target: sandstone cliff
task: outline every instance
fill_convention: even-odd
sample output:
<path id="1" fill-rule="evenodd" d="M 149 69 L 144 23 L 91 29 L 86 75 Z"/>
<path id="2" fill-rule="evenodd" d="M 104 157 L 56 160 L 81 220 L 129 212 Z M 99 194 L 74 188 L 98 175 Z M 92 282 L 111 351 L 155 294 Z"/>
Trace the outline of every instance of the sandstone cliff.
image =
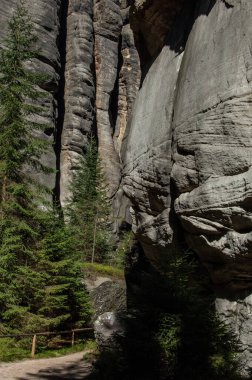
<path id="1" fill-rule="evenodd" d="M 187 245 L 197 253 L 210 274 L 217 294 L 217 310 L 233 322 L 239 335 L 245 351 L 245 365 L 247 369 L 251 367 L 251 295 L 251 204 L 250 200 L 251 174 L 251 42 L 248 37 L 251 33 L 252 1 L 203 1 L 176 2 L 176 8 L 171 1 L 155 10 L 156 2 L 136 2 L 141 20 L 138 24 L 137 32 L 145 41 L 145 55 L 141 44 L 142 57 L 148 56 L 150 62 L 143 72 L 143 82 L 135 103 L 123 150 L 123 189 L 132 202 L 133 227 L 147 255 L 156 266 L 162 265 L 162 256 L 168 255 L 175 241 L 186 239 Z M 169 4 L 173 10 L 166 19 L 166 38 L 163 37 L 164 26 L 163 17 Z M 182 226 L 183 234 L 177 235 L 178 222 Z M 158 44 L 153 45 L 153 39 L 160 35 Z"/>
<path id="2" fill-rule="evenodd" d="M 53 140 L 56 148 L 45 158 L 51 166 L 58 169 L 58 174 L 50 180 L 64 207 L 70 195 L 69 186 L 77 160 L 84 153 L 90 134 L 96 134 L 109 193 L 115 208 L 115 214 L 126 217 L 151 263 L 157 268 L 162 269 L 163 258 L 167 257 L 177 243 L 182 241 L 197 254 L 210 275 L 216 296 L 216 307 L 220 314 L 235 327 L 243 345 L 245 369 L 252 368 L 252 317 L 252 269 L 251 265 L 252 249 L 251 165 L 252 73 L 251 39 L 252 25 L 252 0 L 121 0 L 61 0 L 36 0 L 29 6 L 40 42 L 41 58 L 34 65 L 49 74 L 50 78 L 43 88 L 48 94 L 45 104 L 44 120 L 54 127 L 44 137 Z M 0 33 L 1 43 L 6 33 L 6 22 L 17 0 L 0 0 L 2 26 Z"/>

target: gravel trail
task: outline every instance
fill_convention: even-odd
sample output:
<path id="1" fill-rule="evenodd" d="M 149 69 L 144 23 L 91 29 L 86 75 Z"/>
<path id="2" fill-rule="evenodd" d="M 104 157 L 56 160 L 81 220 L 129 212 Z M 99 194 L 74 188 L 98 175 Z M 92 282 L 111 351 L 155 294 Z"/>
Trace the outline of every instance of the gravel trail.
<path id="1" fill-rule="evenodd" d="M 91 372 L 92 368 L 91 364 L 83 360 L 83 351 L 65 356 L 56 358 L 27 360 L 13 363 L 4 363 L 0 364 L 0 379 L 3 380 L 83 380 L 87 379 Z"/>

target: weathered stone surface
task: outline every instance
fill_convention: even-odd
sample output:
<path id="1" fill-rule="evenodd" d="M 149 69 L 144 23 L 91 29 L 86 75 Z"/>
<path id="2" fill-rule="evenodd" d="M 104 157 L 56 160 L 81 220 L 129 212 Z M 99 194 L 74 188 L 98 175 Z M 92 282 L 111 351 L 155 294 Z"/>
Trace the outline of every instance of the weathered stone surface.
<path id="1" fill-rule="evenodd" d="M 117 350 L 120 346 L 119 347 L 118 337 L 123 336 L 125 332 L 124 327 L 121 321 L 116 313 L 112 312 L 106 312 L 98 317 L 94 324 L 94 329 L 96 341 L 99 347 L 102 352 L 107 351 Z"/>
<path id="2" fill-rule="evenodd" d="M 136 48 L 134 35 L 131 27 L 129 17 L 131 0 L 126 0 L 121 2 L 121 11 L 123 26 L 121 32 L 119 47 L 119 67 L 117 88 L 118 94 L 116 109 L 116 121 L 113 139 L 115 149 L 121 161 L 121 149 L 127 126 L 130 119 L 134 102 L 140 85 L 141 73 L 139 54 Z M 124 222 L 131 224 L 130 207 L 130 203 L 129 198 L 126 197 L 121 186 L 113 198 L 113 214 L 115 231 L 119 231 Z"/>
<path id="3" fill-rule="evenodd" d="M 175 65 L 179 64 L 179 60 L 174 59 L 175 54 L 171 53 L 168 48 L 164 48 L 161 54 L 151 68 L 144 82 L 136 100 L 133 112 L 130 128 L 127 132 L 123 154 L 123 161 L 124 165 L 123 172 L 123 186 L 125 192 L 132 202 L 132 208 L 133 230 L 144 245 L 147 254 L 154 255 L 155 245 L 158 250 L 162 247 L 166 247 L 172 240 L 173 233 L 168 223 L 171 201 L 169 191 L 170 180 L 169 175 L 171 168 L 171 132 L 167 125 L 171 122 L 172 112 L 172 102 L 167 106 L 167 98 L 173 96 L 177 74 L 176 70 L 171 70 L 172 75 L 168 78 L 166 74 L 169 65 Z M 172 54 L 172 59 L 168 56 Z M 161 98 L 158 94 L 162 94 Z"/>
<path id="4" fill-rule="evenodd" d="M 131 8 L 131 25 L 134 31 L 136 45 L 140 54 L 142 67 L 148 63 L 148 59 L 157 55 L 165 44 L 167 33 L 171 28 L 174 22 L 176 16 L 186 1 L 184 0 L 169 0 L 165 1 L 161 0 L 135 0 L 134 4 Z"/>
<path id="5" fill-rule="evenodd" d="M 231 297 L 219 298 L 217 310 L 232 324 L 232 312 L 235 302 L 236 321 L 243 345 L 246 370 L 251 366 L 251 341 L 249 334 L 252 324 L 249 305 L 252 282 L 251 259 L 252 255 L 251 162 L 252 76 L 251 35 L 252 4 L 250 0 L 231 1 L 217 0 L 200 0 L 195 2 L 185 3 L 182 11 L 174 24 L 166 17 L 166 28 L 158 11 L 152 11 L 161 2 L 155 1 L 135 1 L 138 14 L 133 17 L 133 26 L 143 69 L 143 82 L 133 109 L 132 119 L 127 128 L 122 152 L 123 168 L 123 187 L 132 204 L 133 228 L 146 254 L 152 261 L 162 263 L 162 254 L 168 255 L 174 238 L 175 224 L 180 221 L 184 234 L 176 237 L 183 241 L 185 235 L 189 247 L 197 253 L 211 275 L 216 291 L 228 289 Z M 246 297 L 241 295 L 241 290 L 246 290 Z M 167 7 L 173 3 L 166 1 Z"/>
<path id="6" fill-rule="evenodd" d="M 153 260 L 158 261 L 162 252 L 167 254 L 167 249 L 173 240 L 173 230 L 169 223 L 171 207 L 170 176 L 172 165 L 171 154 L 173 105 L 177 79 L 183 55 L 183 49 L 180 44 L 186 34 L 186 30 L 190 17 L 190 12 L 185 12 L 172 35 L 173 39 L 173 46 L 164 46 L 161 52 L 148 71 L 138 95 L 133 109 L 131 122 L 128 126 L 122 151 L 123 169 L 123 187 L 126 194 L 130 199 L 133 205 L 132 209 L 133 229 L 144 248 L 147 255 Z"/>
<path id="7" fill-rule="evenodd" d="M 198 253 L 210 272 L 215 283 L 235 288 L 246 288 L 252 285 L 252 270 L 250 263 L 252 255 L 251 244 L 251 211 L 251 150 L 252 138 L 251 121 L 252 117 L 251 96 L 252 85 L 250 76 L 252 63 L 250 34 L 252 30 L 252 3 L 248 1 L 239 1 L 232 7 L 227 7 L 223 1 L 217 1 L 211 9 L 206 8 L 206 2 L 202 0 L 199 10 L 200 14 L 208 12 L 207 16 L 199 16 L 196 20 L 188 40 L 177 87 L 174 111 L 174 164 L 172 174 L 178 193 L 182 193 L 175 202 L 175 209 L 186 232 L 188 244 Z"/>
<path id="8" fill-rule="evenodd" d="M 93 30 L 93 0 L 89 0 L 84 2 L 80 0 L 70 0 L 68 5 L 67 26 L 66 56 L 65 71 L 65 110 L 61 146 L 61 168 L 60 195 L 62 207 L 66 204 L 71 195 L 69 188 L 72 179 L 73 171 L 80 156 L 84 152 L 90 135 L 94 127 L 94 106 L 95 98 L 93 40 L 94 39 Z"/>
<path id="9" fill-rule="evenodd" d="M 138 55 L 136 50 L 132 31 L 129 25 L 129 6 L 127 2 L 121 4 L 117 1 L 96 1 L 90 0 L 84 3 L 79 0 L 70 0 L 68 5 L 65 80 L 65 110 L 61 149 L 61 176 L 60 187 L 61 203 L 63 207 L 71 195 L 69 187 L 78 157 L 84 153 L 89 135 L 97 129 L 99 144 L 99 150 L 110 196 L 114 194 L 118 187 L 120 179 L 120 166 L 119 159 L 121 143 L 140 81 L 140 71 Z M 96 122 L 94 127 L 94 117 Z"/>
<path id="10" fill-rule="evenodd" d="M 210 274 L 217 292 L 227 288 L 230 296 L 217 296 L 217 309 L 224 319 L 234 324 L 242 343 L 245 370 L 252 367 L 251 309 L 252 265 L 252 171 L 251 167 L 252 71 L 251 43 L 252 25 L 252 0 L 136 0 L 130 9 L 131 0 L 70 0 L 68 5 L 65 74 L 65 102 L 64 121 L 61 146 L 61 200 L 63 206 L 69 197 L 69 185 L 76 162 L 85 149 L 91 131 L 97 126 L 100 153 L 111 198 L 116 194 L 113 201 L 117 218 L 127 213 L 129 204 L 125 199 L 122 188 L 130 201 L 133 229 L 147 256 L 160 266 L 163 255 L 168 255 L 175 239 L 175 226 L 179 222 L 184 233 L 176 238 L 186 239 L 188 246 L 197 253 Z M 57 116 L 56 93 L 58 89 L 60 61 L 58 41 L 59 31 L 59 11 L 63 3 L 59 0 L 38 0 L 28 5 L 40 40 L 41 56 L 32 66 L 49 74 L 50 78 L 42 87 L 48 94 L 44 103 L 45 111 L 40 120 L 55 127 Z M 6 35 L 6 25 L 17 0 L 1 0 L 1 17 L 0 44 Z M 108 343 L 115 323 L 114 315 L 107 315 L 98 323 L 109 329 Z M 53 149 L 44 159 L 52 168 L 56 166 L 54 153 Z M 44 137 L 53 141 L 52 129 Z M 122 187 L 118 190 L 121 178 L 121 162 L 123 167 Z M 54 175 L 49 186 L 54 187 Z M 140 84 L 141 88 L 133 105 Z"/>
<path id="11" fill-rule="evenodd" d="M 91 298 L 94 311 L 93 320 L 97 319 L 98 317 L 106 312 L 121 312 L 126 311 L 126 291 L 125 284 L 110 280 L 103 282 L 89 293 Z"/>
<path id="12" fill-rule="evenodd" d="M 129 21 L 129 15 L 130 7 L 127 3 L 121 5 L 121 12 L 123 23 L 121 34 L 121 48 L 119 60 L 120 71 L 118 81 L 118 96 L 117 115 L 115 130 L 113 138 L 116 151 L 120 155 L 122 141 L 125 133 L 126 128 L 139 87 L 141 74 L 139 56 L 135 44 L 134 36 Z"/>
<path id="13" fill-rule="evenodd" d="M 239 339 L 240 347 L 240 364 L 241 372 L 245 378 L 251 378 L 248 374 L 250 373 L 252 366 L 252 326 L 251 322 L 252 306 L 252 294 L 248 295 L 240 295 L 236 300 L 222 297 L 216 298 L 216 309 L 223 321 L 228 322 L 231 328 L 236 334 Z"/>
<path id="14" fill-rule="evenodd" d="M 109 196 L 113 196 L 117 190 L 119 185 L 121 176 L 119 158 L 114 146 L 113 137 L 115 126 L 116 115 L 112 111 L 113 107 L 117 107 L 117 97 L 113 98 L 117 91 L 116 86 L 118 71 L 119 38 L 122 26 L 122 18 L 120 10 L 120 4 L 119 0 L 94 0 L 94 21 L 95 43 L 95 58 L 96 80 L 96 114 L 97 130 L 99 145 L 99 151 L 106 182 L 107 182 Z"/>
<path id="15" fill-rule="evenodd" d="M 251 305 L 252 268 L 251 264 L 252 250 L 251 165 L 251 154 L 252 134 L 251 129 L 252 109 L 251 104 L 252 100 L 251 67 L 252 63 L 250 38 L 251 32 L 252 4 L 249 0 L 235 2 L 217 1 L 209 9 L 202 0 L 197 11 L 207 13 L 197 18 L 188 41 L 180 73 L 174 111 L 174 162 L 172 174 L 179 196 L 175 203 L 175 210 L 182 224 L 188 244 L 198 255 L 210 273 L 215 286 L 220 292 L 225 288 L 229 289 L 229 297 L 219 297 L 216 302 L 217 310 L 220 314 L 235 330 L 241 342 L 241 358 L 244 373 L 248 373 L 252 366 Z M 246 289 L 245 296 L 236 291 Z"/>
<path id="16" fill-rule="evenodd" d="M 51 125 L 52 129 L 47 129 L 47 132 L 41 136 L 53 144 L 53 133 L 56 122 L 57 114 L 56 94 L 58 86 L 59 78 L 60 57 L 57 42 L 60 26 L 59 12 L 60 8 L 60 0 L 37 0 L 28 4 L 28 8 L 34 23 L 35 31 L 38 37 L 38 47 L 40 50 L 40 55 L 39 60 L 34 61 L 31 66 L 36 69 L 46 74 L 49 77 L 43 85 L 43 89 L 48 93 L 43 100 L 44 113 L 39 117 L 39 122 Z M 4 40 L 7 35 L 7 24 L 19 0 L 1 0 L 0 19 L 1 23 L 0 36 L 0 44 L 4 47 Z M 43 163 L 56 170 L 56 158 L 52 147 L 46 155 L 42 157 Z M 52 189 L 55 187 L 55 175 L 46 176 L 39 174 L 38 179 Z"/>

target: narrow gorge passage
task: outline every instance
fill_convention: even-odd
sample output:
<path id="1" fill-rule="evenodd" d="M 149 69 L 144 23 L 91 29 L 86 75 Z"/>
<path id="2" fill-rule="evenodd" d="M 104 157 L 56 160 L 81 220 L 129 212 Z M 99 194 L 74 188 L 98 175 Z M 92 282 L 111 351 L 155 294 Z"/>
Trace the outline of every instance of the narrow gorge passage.
<path id="1" fill-rule="evenodd" d="M 30 222 L 26 215 L 16 218 L 14 206 L 4 205 L 6 196 L 5 175 L 1 183 L 1 168 L 7 166 L 3 152 L 10 139 L 17 157 L 15 130 L 1 140 L 1 130 L 12 128 L 13 124 L 0 122 L 0 204 L 7 209 L 6 223 L 0 222 L 0 334 L 26 332 L 47 331 L 48 324 L 41 325 L 39 318 L 47 309 L 47 295 L 53 295 L 53 285 L 62 278 L 60 268 L 66 269 L 67 292 L 82 295 L 78 316 L 88 311 L 80 326 L 94 326 L 94 334 L 100 355 L 96 360 L 95 369 L 104 380 L 252 380 L 252 76 L 252 0 L 36 0 L 32 2 L 26 1 L 37 40 L 38 56 L 30 64 L 32 71 L 46 75 L 39 85 L 44 93 L 41 114 L 32 115 L 37 123 L 42 124 L 41 140 L 49 143 L 48 149 L 40 158 L 50 175 L 34 167 L 30 174 L 30 162 L 25 160 L 27 171 L 20 165 L 20 179 L 34 177 L 39 186 L 45 185 L 58 207 L 57 224 Z M 62 358 L 0 365 L 0 380 L 59 379 L 90 379 L 91 366 L 81 360 L 82 353 Z M 0 0 L 0 52 L 7 48 L 8 23 L 19 0 Z M 24 221 L 33 228 L 39 243 L 22 232 L 13 237 L 14 232 L 9 230 L 7 216 L 22 227 Z M 14 264 L 7 245 L 20 239 L 22 256 L 14 249 L 18 265 Z M 66 315 L 59 292 L 55 298 L 56 312 L 50 310 L 49 316 Z M 77 255 L 81 259 L 80 272 L 73 272 Z M 67 313 L 75 318 L 75 307 L 69 301 Z M 5 98 L 0 87 L 0 120 Z M 92 287 L 98 281 L 96 275 L 104 280 L 97 292 Z M 59 269 L 57 278 L 46 270 L 52 266 Z M 89 310 L 91 292 L 97 307 Z M 26 143 L 29 137 L 21 134 L 19 142 Z M 42 251 L 50 265 L 40 260 Z M 4 342 L 2 346 L 3 358 L 8 350 Z M 24 197 L 25 203 L 29 211 L 30 198 Z M 29 283 L 38 278 L 32 290 Z M 4 259 L 11 265 L 7 272 Z M 121 288 L 115 280 L 125 282 Z M 26 267 L 31 260 L 31 273 Z M 50 291 L 46 276 L 50 278 Z"/>

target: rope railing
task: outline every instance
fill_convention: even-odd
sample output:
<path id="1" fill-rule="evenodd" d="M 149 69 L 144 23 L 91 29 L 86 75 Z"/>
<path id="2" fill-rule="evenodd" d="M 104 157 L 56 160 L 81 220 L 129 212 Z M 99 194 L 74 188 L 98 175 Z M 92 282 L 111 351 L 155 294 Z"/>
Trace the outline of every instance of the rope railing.
<path id="1" fill-rule="evenodd" d="M 68 334 L 72 334 L 71 337 L 72 337 L 71 342 L 72 346 L 74 346 L 75 340 L 75 335 L 76 333 L 85 332 L 89 332 L 93 331 L 93 328 L 83 328 L 79 329 L 74 329 L 65 331 L 49 332 L 28 333 L 14 334 L 8 334 L 0 335 L 0 339 L 3 338 L 16 338 L 29 337 L 33 337 L 32 341 L 31 356 L 33 359 L 35 356 L 36 352 L 37 336 L 52 336 Z"/>

